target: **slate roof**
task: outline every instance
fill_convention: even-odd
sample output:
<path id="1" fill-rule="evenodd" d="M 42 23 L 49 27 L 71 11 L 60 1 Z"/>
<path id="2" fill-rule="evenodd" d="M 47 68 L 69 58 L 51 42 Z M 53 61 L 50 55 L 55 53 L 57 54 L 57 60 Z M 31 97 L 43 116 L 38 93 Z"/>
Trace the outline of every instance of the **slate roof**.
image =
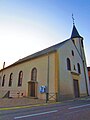
<path id="1" fill-rule="evenodd" d="M 66 43 L 66 42 L 70 40 L 71 39 L 68 39 L 62 42 L 57 44 L 45 49 L 40 51 L 28 56 L 21 59 L 20 59 L 14 63 L 4 68 L 4 69 L 8 68 L 12 66 L 15 66 L 16 65 L 30 60 L 41 56 L 46 54 L 51 53 L 55 51 L 60 47 Z M 0 69 L 0 71 L 1 71 L 1 70 Z"/>
<path id="2" fill-rule="evenodd" d="M 40 51 L 28 56 L 18 60 L 18 61 L 13 64 L 16 64 L 20 63 L 26 61 L 27 61 L 31 59 L 36 58 L 43 55 L 54 52 L 55 51 L 65 43 L 71 39 L 68 39 L 62 42 L 57 44 L 45 49 Z"/>
<path id="3" fill-rule="evenodd" d="M 74 24 L 73 26 L 73 30 L 72 31 L 71 38 L 78 38 L 76 37 L 81 38 L 82 38 L 79 34 Z"/>

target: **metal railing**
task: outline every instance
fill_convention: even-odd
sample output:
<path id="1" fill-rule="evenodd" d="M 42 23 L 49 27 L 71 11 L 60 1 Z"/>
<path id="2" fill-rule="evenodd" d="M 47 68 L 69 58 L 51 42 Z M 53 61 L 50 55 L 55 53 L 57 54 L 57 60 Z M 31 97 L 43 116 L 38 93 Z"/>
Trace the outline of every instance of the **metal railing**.
<path id="1" fill-rule="evenodd" d="M 55 93 L 46 93 L 46 103 L 51 100 L 53 100 L 57 102 L 57 95 L 59 94 Z"/>

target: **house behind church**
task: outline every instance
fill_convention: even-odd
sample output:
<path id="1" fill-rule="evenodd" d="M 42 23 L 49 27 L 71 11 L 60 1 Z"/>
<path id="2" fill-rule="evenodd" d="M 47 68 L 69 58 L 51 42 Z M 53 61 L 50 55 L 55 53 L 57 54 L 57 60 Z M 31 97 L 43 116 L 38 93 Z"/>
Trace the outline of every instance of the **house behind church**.
<path id="1" fill-rule="evenodd" d="M 48 99 L 50 94 L 54 95 L 55 99 L 58 101 L 62 100 L 75 98 L 89 95 L 89 82 L 85 56 L 84 52 L 83 37 L 80 36 L 74 24 L 73 27 L 72 33 L 70 39 L 68 39 L 58 44 L 52 46 L 36 53 L 28 56 L 19 60 L 13 64 L 0 70 L 0 97 L 7 97 L 5 96 L 12 97 L 29 97 L 42 99 L 46 99 L 46 94 L 47 92 L 47 97 Z"/>
<path id="2" fill-rule="evenodd" d="M 90 67 L 87 67 L 88 70 L 88 77 L 89 77 L 89 89 L 90 89 Z M 89 91 L 90 91 L 90 90 Z"/>

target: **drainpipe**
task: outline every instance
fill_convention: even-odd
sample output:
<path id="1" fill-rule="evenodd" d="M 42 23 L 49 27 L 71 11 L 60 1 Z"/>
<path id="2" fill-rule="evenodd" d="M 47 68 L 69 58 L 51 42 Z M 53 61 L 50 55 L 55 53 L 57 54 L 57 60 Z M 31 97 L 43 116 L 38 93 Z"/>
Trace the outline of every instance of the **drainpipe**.
<path id="1" fill-rule="evenodd" d="M 46 97 L 46 104 L 49 99 L 49 54 L 47 52 L 47 84 Z"/>

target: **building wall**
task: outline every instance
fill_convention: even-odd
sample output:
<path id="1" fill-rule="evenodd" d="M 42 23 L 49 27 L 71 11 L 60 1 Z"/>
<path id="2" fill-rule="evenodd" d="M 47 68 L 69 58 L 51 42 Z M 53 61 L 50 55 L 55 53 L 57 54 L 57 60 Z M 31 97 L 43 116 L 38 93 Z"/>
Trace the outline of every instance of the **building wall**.
<path id="1" fill-rule="evenodd" d="M 45 93 L 41 94 L 39 91 L 40 86 L 47 86 L 47 79 L 49 79 L 49 92 L 51 92 L 55 93 L 55 53 L 50 53 L 52 54 L 45 55 L 29 61 L 13 66 L 3 70 L 2 72 L 1 70 L 0 76 L 5 74 L 6 75 L 5 79 L 5 83 L 4 87 L 0 86 L 0 92 L 1 96 L 0 97 L 2 97 L 7 91 L 11 91 L 11 96 L 18 97 L 18 92 L 20 93 L 20 97 L 23 92 L 23 96 L 28 96 L 28 82 L 31 81 L 31 70 L 35 67 L 37 70 L 37 97 L 41 99 L 45 99 L 46 97 Z M 20 71 L 23 71 L 23 75 L 22 86 L 20 87 L 18 87 L 18 76 Z M 13 74 L 12 86 L 10 87 L 8 86 L 9 82 L 9 79 L 10 73 L 14 73 Z M 48 70 L 48 66 L 49 64 L 49 72 Z M 49 63 L 48 64 L 48 59 L 49 59 Z M 49 73 L 49 76 L 48 74 Z"/>
<path id="2" fill-rule="evenodd" d="M 59 96 L 61 100 L 66 99 L 74 98 L 75 97 L 74 92 L 74 90 L 73 79 L 77 79 L 79 84 L 79 88 L 80 96 L 84 96 L 87 95 L 86 88 L 85 78 L 83 68 L 83 64 L 81 58 L 78 53 L 72 41 L 71 40 L 69 41 L 65 44 L 58 50 L 59 56 L 59 69 L 60 67 L 59 76 L 59 82 L 60 96 Z M 69 58 L 71 62 L 71 71 L 67 70 L 67 58 Z M 81 64 L 80 65 L 81 73 L 79 76 L 77 68 L 77 63 Z M 74 57 L 72 54 L 72 49 L 74 53 Z M 75 68 L 77 70 L 74 70 L 74 66 Z"/>

